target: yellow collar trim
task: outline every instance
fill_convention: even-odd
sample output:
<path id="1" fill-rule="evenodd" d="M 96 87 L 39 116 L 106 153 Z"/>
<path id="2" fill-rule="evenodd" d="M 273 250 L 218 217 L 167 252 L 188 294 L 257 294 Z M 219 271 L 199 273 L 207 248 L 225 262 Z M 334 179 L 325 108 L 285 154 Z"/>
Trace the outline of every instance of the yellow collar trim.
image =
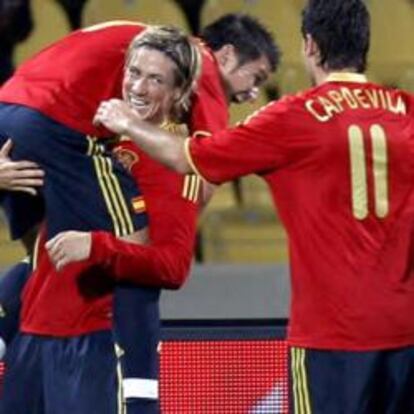
<path id="1" fill-rule="evenodd" d="M 326 82 L 349 82 L 362 83 L 366 83 L 367 79 L 365 75 L 357 73 L 338 72 L 334 72 L 330 74 L 329 74 L 325 81 Z"/>

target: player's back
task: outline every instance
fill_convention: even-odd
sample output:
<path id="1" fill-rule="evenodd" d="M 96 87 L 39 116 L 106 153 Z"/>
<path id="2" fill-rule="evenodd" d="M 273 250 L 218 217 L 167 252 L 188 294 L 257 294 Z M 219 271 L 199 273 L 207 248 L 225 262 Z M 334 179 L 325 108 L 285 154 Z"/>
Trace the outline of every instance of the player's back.
<path id="1" fill-rule="evenodd" d="M 289 120 L 285 125 L 291 139 L 287 141 L 288 165 L 265 178 L 271 183 L 280 212 L 289 234 L 292 263 L 293 295 L 291 322 L 291 340 L 295 345 L 321 348 L 354 349 L 370 349 L 403 346 L 414 342 L 414 324 L 411 317 L 414 311 L 414 262 L 412 258 L 414 242 L 414 122 L 411 97 L 405 93 L 365 82 L 362 76 L 355 75 L 348 81 L 341 75 L 295 98 L 289 104 Z"/>
<path id="2" fill-rule="evenodd" d="M 103 132 L 96 129 L 92 126 L 92 120 L 97 107 L 101 101 L 115 97 L 121 97 L 121 88 L 125 58 L 125 53 L 132 38 L 146 27 L 141 24 L 129 22 L 109 22 L 77 31 L 46 48 L 21 65 L 14 75 L 0 90 L 0 101 L 4 102 L 20 104 L 36 109 L 55 120 L 80 132 L 95 135 Z"/>

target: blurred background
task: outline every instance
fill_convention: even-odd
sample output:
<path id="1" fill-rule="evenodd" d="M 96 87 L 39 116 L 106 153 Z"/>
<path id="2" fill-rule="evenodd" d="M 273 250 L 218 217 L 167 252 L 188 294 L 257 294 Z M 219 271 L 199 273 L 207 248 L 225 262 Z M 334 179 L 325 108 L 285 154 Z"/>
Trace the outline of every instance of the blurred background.
<path id="1" fill-rule="evenodd" d="M 288 256 L 285 233 L 274 211 L 265 183 L 253 175 L 234 183 L 222 185 L 200 220 L 196 275 L 179 296 L 181 305 L 177 307 L 167 296 L 163 304 L 164 313 L 170 317 L 184 317 L 193 306 L 197 316 L 215 317 L 286 317 L 289 292 L 287 273 Z M 283 52 L 281 68 L 270 80 L 256 103 L 231 108 L 233 124 L 270 100 L 301 90 L 309 85 L 301 60 L 300 13 L 305 0 L 30 0 L 0 0 L 0 82 L 4 81 L 21 62 L 49 44 L 75 29 L 109 20 L 125 19 L 157 24 L 175 24 L 196 35 L 204 25 L 223 14 L 230 12 L 244 12 L 254 15 L 264 22 L 275 36 Z M 414 91 L 414 0 L 366 0 L 372 14 L 372 39 L 368 75 L 372 80 Z M 9 241 L 3 217 L 0 212 L 0 270 L 21 259 L 23 252 L 18 243 Z M 234 300 L 227 300 L 237 286 Z M 273 299 L 276 291 L 279 299 L 276 307 Z M 206 283 L 216 277 L 220 283 Z M 251 302 L 252 294 L 261 300 Z M 215 297 L 215 306 L 211 306 L 211 297 Z M 233 303 L 228 306 L 223 301 Z M 208 295 L 209 301 L 203 302 Z"/>

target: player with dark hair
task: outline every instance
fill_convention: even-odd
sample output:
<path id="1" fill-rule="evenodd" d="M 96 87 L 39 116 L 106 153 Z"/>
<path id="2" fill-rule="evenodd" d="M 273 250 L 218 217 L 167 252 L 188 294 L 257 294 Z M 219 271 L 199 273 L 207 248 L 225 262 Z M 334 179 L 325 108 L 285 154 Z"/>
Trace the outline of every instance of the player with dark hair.
<path id="1" fill-rule="evenodd" d="M 414 173 L 412 151 L 414 140 L 414 100 L 410 94 L 368 82 L 363 74 L 369 43 L 369 13 L 363 0 L 309 0 L 303 13 L 304 53 L 306 65 L 316 86 L 301 93 L 269 104 L 251 116 L 241 125 L 206 138 L 181 142 L 171 135 L 139 121 L 121 101 L 103 102 L 95 119 L 117 133 L 126 133 L 144 150 L 157 159 L 181 172 L 196 171 L 207 180 L 217 184 L 251 173 L 257 173 L 266 180 L 289 236 L 292 276 L 292 298 L 288 340 L 291 347 L 292 386 L 292 413 L 398 414 L 414 412 L 412 392 L 414 385 L 414 272 L 412 257 L 414 230 Z"/>
<path id="2" fill-rule="evenodd" d="M 140 375 L 142 381 L 144 371 L 151 379 L 156 377 L 157 360 L 154 356 L 154 345 L 158 340 L 158 307 L 159 287 L 178 288 L 186 278 L 191 260 L 195 227 L 194 220 L 184 215 L 181 222 L 176 222 L 181 216 L 178 212 L 174 219 L 166 217 L 165 205 L 173 206 L 173 197 L 181 196 L 176 208 L 183 209 L 183 203 L 193 213 L 198 209 L 191 207 L 197 199 L 200 183 L 196 177 L 177 177 L 175 188 L 166 180 L 158 184 L 159 189 L 167 185 L 169 198 L 157 193 L 158 202 L 151 201 L 153 207 L 148 206 L 152 223 L 150 234 L 153 244 L 147 247 L 128 244 L 123 253 L 132 251 L 136 267 L 117 277 L 117 281 L 140 283 L 157 289 L 143 288 L 136 292 L 144 302 L 140 308 L 142 314 L 131 312 L 129 318 L 117 316 L 123 308 L 132 303 L 127 293 L 133 289 L 125 289 L 123 295 L 118 294 L 123 288 L 117 288 L 115 312 L 115 330 L 124 329 L 130 336 L 123 335 L 131 343 L 138 336 L 135 349 L 125 353 L 121 359 L 127 375 Z M 40 243 L 41 260 L 34 276 L 30 279 L 23 296 L 22 331 L 64 338 L 86 334 L 91 337 L 90 332 L 108 329 L 110 321 L 108 296 L 88 297 L 86 304 L 82 287 L 73 277 L 78 271 L 73 267 L 63 270 L 68 277 L 53 273 Z M 226 125 L 228 117 L 227 105 L 233 94 L 243 92 L 248 99 L 256 95 L 255 90 L 267 75 L 270 69 L 270 59 L 276 62 L 278 54 L 275 47 L 269 59 L 262 54 L 260 58 L 238 66 L 237 49 L 224 43 L 223 48 L 213 53 L 205 46 L 199 45 L 203 58 L 203 68 L 196 92 L 192 99 L 192 107 L 190 125 L 193 131 L 201 130 L 203 134 L 219 130 Z M 146 156 L 134 154 L 134 148 L 124 148 L 116 151 L 122 160 L 133 161 L 135 176 L 142 182 L 147 194 L 155 199 L 152 181 L 162 174 L 149 172 L 151 164 L 142 161 Z M 141 381 L 130 381 L 125 388 L 126 394 L 132 397 L 142 397 L 144 393 L 138 390 L 149 389 L 146 395 L 150 404 L 156 399 L 157 393 L 153 386 L 156 381 L 149 381 L 149 388 Z M 134 96 L 123 83 L 126 102 L 137 110 L 145 111 L 150 108 L 146 98 Z M 102 232 L 96 234 L 97 240 L 105 246 L 116 244 L 116 237 L 108 233 Z M 100 276 L 92 280 L 95 293 L 105 285 L 105 278 Z M 135 79 L 141 75 L 134 67 L 127 66 L 126 78 Z M 51 320 L 48 309 L 55 306 L 59 309 Z M 106 264 L 109 258 L 117 260 L 112 253 L 101 260 Z M 97 31 L 115 29 L 101 26 L 93 29 Z M 102 259 L 98 249 L 92 256 Z M 63 290 L 65 294 L 63 310 L 61 305 Z M 141 170 L 147 164 L 149 171 Z M 129 329 L 139 326 L 139 331 Z M 160 215 L 159 219 L 152 218 L 156 214 Z M 88 267 L 95 264 L 88 260 Z M 108 271 L 110 278 L 116 277 Z M 89 402 L 95 398 L 90 394 Z M 267 41 L 272 42 L 270 35 Z"/>
<path id="3" fill-rule="evenodd" d="M 266 56 L 272 72 L 276 69 L 280 59 L 280 54 L 266 29 L 258 24 L 258 21 L 250 16 L 241 14 L 228 14 L 207 26 L 201 33 L 201 37 L 208 45 L 213 52 L 221 50 L 225 45 L 232 46 L 237 53 L 238 60 L 237 65 L 233 70 L 237 70 L 244 65 L 261 58 L 262 56 Z M 253 85 L 249 88 L 244 87 L 237 90 L 230 94 L 231 101 L 240 103 L 255 98 L 258 91 L 258 87 L 265 81 L 267 77 L 265 73 L 257 73 L 255 77 L 252 81 Z M 232 88 L 230 84 L 228 87 Z"/>
<path id="4" fill-rule="evenodd" d="M 370 44 L 370 27 L 368 10 L 360 5 L 359 2 L 350 2 L 346 1 L 341 7 L 340 13 L 347 13 L 347 18 L 337 20 L 335 15 L 330 14 L 333 10 L 330 2 L 315 2 L 307 7 L 303 10 L 301 32 L 305 40 L 309 34 L 317 44 L 319 49 L 319 64 L 322 66 L 328 65 L 331 71 L 338 70 L 343 71 L 344 68 L 352 68 L 359 73 L 363 73 L 366 69 L 367 63 L 367 56 Z M 342 38 L 342 33 L 347 33 L 346 39 Z M 354 14 L 355 19 L 351 18 Z"/>

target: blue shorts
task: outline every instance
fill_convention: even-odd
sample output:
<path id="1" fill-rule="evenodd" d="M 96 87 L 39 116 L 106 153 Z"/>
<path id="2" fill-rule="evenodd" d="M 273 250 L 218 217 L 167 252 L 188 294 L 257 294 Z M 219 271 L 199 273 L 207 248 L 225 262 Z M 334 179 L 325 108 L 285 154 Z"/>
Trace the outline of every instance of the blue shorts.
<path id="1" fill-rule="evenodd" d="M 126 284 L 119 284 L 114 293 L 114 323 L 113 334 L 119 350 L 118 371 L 122 380 L 122 400 L 125 405 L 125 414 L 156 414 L 160 412 L 158 392 L 159 364 L 158 344 L 160 340 L 159 289 L 138 287 Z M 8 346 L 6 362 L 10 369 L 8 383 L 22 380 L 27 383 L 31 383 L 31 372 L 44 371 L 49 372 L 47 360 L 46 365 L 37 349 L 42 348 L 48 349 L 54 346 L 58 352 L 66 353 L 64 344 L 73 348 L 73 364 L 77 363 L 77 348 L 82 353 L 81 360 L 85 359 L 99 367 L 102 357 L 104 365 L 108 364 L 105 356 L 95 357 L 96 347 L 92 344 L 104 342 L 104 346 L 98 345 L 102 349 L 107 348 L 110 360 L 113 355 L 113 340 L 110 333 L 95 333 L 78 338 L 47 340 L 39 336 L 17 335 L 21 302 L 20 295 L 25 283 L 31 272 L 31 265 L 27 262 L 21 262 L 13 267 L 0 278 L 0 300 L 3 310 L 0 320 L 0 335 Z M 39 398 L 39 413 L 43 412 L 44 401 L 49 399 L 49 391 L 43 389 L 38 389 L 39 397 L 32 395 L 33 399 Z M 58 359 L 53 369 L 57 371 L 70 368 L 64 364 Z M 86 389 L 91 385 L 92 390 L 90 394 L 94 395 L 95 383 L 79 385 L 74 381 L 73 388 L 81 386 Z M 7 407 L 14 407 L 14 393 L 6 396 Z M 113 377 L 115 371 L 106 369 L 103 375 Z M 65 406 L 67 395 L 63 395 L 60 404 Z M 33 354 L 27 363 L 27 358 L 32 352 Z M 34 404 L 31 398 L 27 404 Z M 82 405 L 89 406 L 85 400 Z M 18 369 L 27 365 L 27 369 Z"/>
<path id="2" fill-rule="evenodd" d="M 292 348 L 290 352 L 291 378 L 291 414 L 405 414 L 414 413 L 414 346 L 392 350 L 357 352 L 315 350 L 311 349 Z"/>
<path id="3" fill-rule="evenodd" d="M 123 381 L 123 390 L 128 414 L 159 414 L 158 382 L 159 372 L 159 360 L 158 347 L 160 340 L 160 322 L 159 307 L 160 289 L 139 287 L 128 284 L 118 284 L 114 293 L 114 319 L 113 328 L 115 340 L 120 349 L 120 359 Z"/>
<path id="4" fill-rule="evenodd" d="M 111 395 L 117 394 L 117 404 L 111 406 L 119 407 L 123 402 L 125 410 L 123 414 L 160 414 L 158 391 L 159 363 L 158 345 L 160 340 L 159 289 L 122 285 L 115 288 L 114 303 L 114 336 L 119 350 L 117 364 L 113 363 L 114 349 L 112 334 L 108 331 L 66 339 L 48 339 L 44 337 L 18 334 L 18 327 L 20 307 L 20 293 L 31 272 L 31 265 L 27 262 L 21 262 L 10 269 L 0 280 L 0 299 L 4 312 L 0 320 L 0 335 L 8 346 L 6 361 L 8 368 L 6 387 L 3 402 L 0 401 L 0 413 L 8 411 L 1 409 L 2 405 L 17 413 L 23 413 L 26 407 L 38 407 L 32 413 L 46 413 L 44 406 L 65 407 L 69 402 L 72 395 L 69 391 L 56 398 L 38 380 L 46 375 L 52 378 L 59 372 L 67 370 L 73 373 L 73 379 L 69 375 L 63 375 L 62 385 L 65 381 L 65 388 L 70 387 L 75 395 L 82 387 L 84 400 L 79 402 L 76 409 L 85 413 L 91 409 L 90 399 L 99 391 L 99 387 L 106 383 L 106 390 L 111 389 Z M 76 380 L 78 370 L 72 368 L 78 365 L 81 373 L 93 372 L 93 365 L 99 373 L 97 380 L 89 383 Z M 34 388 L 31 395 L 20 401 L 19 396 L 21 389 L 12 384 L 21 383 Z M 54 352 L 55 361 L 51 364 L 46 356 L 50 352 Z M 116 371 L 117 373 L 117 383 L 112 382 Z M 122 391 L 118 391 L 122 380 Z"/>
<path id="5" fill-rule="evenodd" d="M 134 211 L 133 202 L 141 195 L 134 180 L 129 174 L 112 156 L 106 149 L 101 140 L 95 140 L 54 121 L 35 110 L 20 105 L 0 104 L 0 144 L 4 143 L 5 139 L 9 137 L 13 139 L 12 159 L 35 161 L 45 172 L 45 183 L 39 195 L 35 197 L 22 193 L 11 192 L 4 196 L 3 204 L 9 223 L 12 239 L 20 238 L 35 225 L 46 218 L 48 239 L 62 231 L 69 230 L 89 231 L 96 230 L 103 230 L 111 232 L 118 236 L 124 236 L 146 226 L 148 221 L 145 213 Z"/>
<path id="6" fill-rule="evenodd" d="M 0 336 L 8 345 L 17 333 L 19 328 L 19 319 L 21 304 L 21 296 L 22 290 L 31 272 L 31 266 L 28 260 L 27 261 L 23 261 L 12 267 L 6 272 L 0 276 Z"/>
<path id="7" fill-rule="evenodd" d="M 18 334 L 9 347 L 5 360 L 6 368 L 2 393 L 0 400 L 0 414 L 117 414 L 121 412 L 122 398 L 118 365 L 111 331 L 101 331 L 86 335 L 67 339 Z"/>

